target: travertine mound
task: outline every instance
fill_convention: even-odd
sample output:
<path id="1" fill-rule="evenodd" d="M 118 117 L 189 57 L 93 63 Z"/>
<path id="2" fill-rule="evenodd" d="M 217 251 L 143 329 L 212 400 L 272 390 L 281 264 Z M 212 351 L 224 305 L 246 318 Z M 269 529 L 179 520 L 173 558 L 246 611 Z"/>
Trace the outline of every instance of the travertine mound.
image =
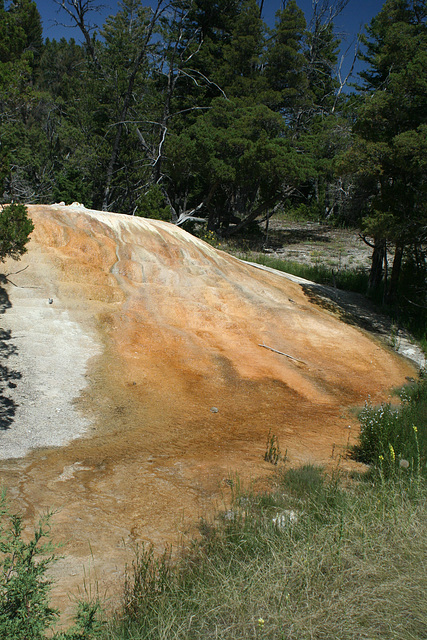
<path id="1" fill-rule="evenodd" d="M 389 388 L 402 384 L 414 369 L 371 337 L 309 301 L 300 285 L 281 274 L 259 270 L 215 249 L 177 227 L 163 222 L 87 210 L 81 206 L 39 206 L 28 207 L 35 226 L 27 255 L 18 263 L 7 263 L 3 271 L 10 274 L 1 317 L 5 345 L 9 347 L 8 368 L 19 373 L 8 393 L 14 402 L 0 435 L 1 458 L 27 456 L 2 461 L 1 478 L 30 518 L 47 507 L 60 509 L 55 518 L 57 537 L 67 540 L 66 559 L 58 565 L 58 601 L 66 608 L 65 592 L 81 581 L 82 569 L 91 556 L 101 585 L 119 580 L 128 551 L 123 546 L 142 539 L 159 544 L 176 540 L 212 502 L 231 473 L 251 479 L 271 471 L 263 459 L 268 431 L 278 436 L 282 451 L 287 450 L 289 462 L 328 462 L 340 452 L 357 428 L 349 410 L 371 397 L 374 402 L 386 398 Z"/>

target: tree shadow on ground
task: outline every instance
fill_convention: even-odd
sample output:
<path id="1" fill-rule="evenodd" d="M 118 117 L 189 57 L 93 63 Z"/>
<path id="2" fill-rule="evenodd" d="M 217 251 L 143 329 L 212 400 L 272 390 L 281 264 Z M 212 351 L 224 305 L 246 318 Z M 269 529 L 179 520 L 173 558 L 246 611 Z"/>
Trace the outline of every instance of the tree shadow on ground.
<path id="1" fill-rule="evenodd" d="M 7 395 L 7 391 L 16 388 L 18 380 L 22 378 L 22 374 L 18 371 L 14 370 L 9 367 L 7 362 L 11 355 L 17 355 L 17 348 L 13 341 L 11 331 L 0 328 L 0 430 L 4 430 L 9 429 L 14 420 L 18 405 L 15 400 Z M 3 314 L 12 306 L 6 289 L 0 285 L 0 314 Z M 0 276 L 1 285 L 5 283 L 5 276 Z"/>
<path id="2" fill-rule="evenodd" d="M 389 336 L 392 325 L 392 320 L 388 317 L 382 314 L 380 309 L 374 305 L 375 304 L 361 294 L 342 290 L 325 285 L 313 284 L 302 284 L 303 291 L 311 302 L 339 316 L 341 320 L 351 325 L 356 326 L 370 332 L 383 336 Z"/>
<path id="3" fill-rule="evenodd" d="M 321 246 L 330 244 L 332 240 L 329 227 L 325 225 L 314 225 L 310 227 L 305 226 L 294 227 L 285 225 L 282 227 L 270 227 L 268 233 L 268 241 L 264 229 L 260 224 L 253 228 L 251 233 L 245 230 L 238 234 L 230 236 L 228 241 L 232 243 L 236 243 L 246 250 L 257 251 L 265 248 L 266 242 L 270 249 L 274 250 L 287 246 L 306 244 L 310 245 L 313 244 Z"/>
<path id="4" fill-rule="evenodd" d="M 315 228 L 287 228 L 270 231 L 269 237 L 270 241 L 276 241 L 280 246 L 314 242 L 315 243 L 320 243 L 327 244 L 331 242 L 331 237 L 327 235 L 328 227 L 317 227 Z"/>

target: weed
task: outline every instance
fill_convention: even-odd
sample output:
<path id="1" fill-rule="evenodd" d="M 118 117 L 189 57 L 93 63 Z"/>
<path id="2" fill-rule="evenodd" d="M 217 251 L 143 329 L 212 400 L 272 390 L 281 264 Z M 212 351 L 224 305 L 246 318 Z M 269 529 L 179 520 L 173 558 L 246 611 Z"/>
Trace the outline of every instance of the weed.
<path id="1" fill-rule="evenodd" d="M 90 640 L 102 630 L 97 618 L 99 603 L 79 602 L 74 626 L 66 632 L 53 633 L 52 628 L 59 615 L 58 611 L 50 606 L 50 592 L 53 582 L 48 576 L 49 569 L 57 561 L 56 548 L 51 539 L 51 523 L 52 513 L 48 513 L 40 519 L 28 543 L 24 537 L 22 516 L 10 512 L 5 493 L 3 490 L 0 500 L 0 638 L 7 640 L 44 640 L 48 631 L 52 640 Z"/>
<path id="2" fill-rule="evenodd" d="M 155 553 L 152 545 L 146 546 L 137 546 L 135 553 L 135 560 L 133 561 L 131 569 L 127 568 L 125 576 L 124 595 L 124 612 L 127 619 L 132 620 L 136 617 L 140 618 L 143 613 L 148 613 L 156 609 L 164 593 L 169 589 L 172 577 L 171 551 L 168 548 L 159 558 Z"/>
<path id="3" fill-rule="evenodd" d="M 418 382 L 403 389 L 400 393 L 402 403 L 401 407 L 393 407 L 389 404 L 385 404 L 380 407 L 373 407 L 367 402 L 359 417 L 361 425 L 360 440 L 353 450 L 353 456 L 360 461 L 371 465 L 379 471 L 386 478 L 398 474 L 410 476 L 414 482 L 418 482 L 421 475 L 425 474 L 427 457 L 427 380 L 421 378 Z"/>
<path id="4" fill-rule="evenodd" d="M 393 322 L 391 326 L 390 333 L 390 344 L 393 350 L 399 351 L 400 343 L 399 329 L 395 323 Z"/>
<path id="5" fill-rule="evenodd" d="M 221 248 L 221 243 L 217 235 L 214 231 L 210 230 L 203 229 L 199 235 L 198 237 L 205 242 L 216 248 Z"/>
<path id="6" fill-rule="evenodd" d="M 268 435 L 266 449 L 264 456 L 265 461 L 274 464 L 272 465 L 277 465 L 281 458 L 280 449 L 278 439 L 276 435 L 272 434 L 270 430 Z"/>
<path id="7" fill-rule="evenodd" d="M 244 640 L 251 638 L 358 640 L 363 637 L 379 640 L 408 640 L 425 636 L 427 616 L 426 602 L 418 597 L 426 580 L 425 556 L 427 535 L 426 500 L 412 500 L 398 483 L 375 484 L 353 480 L 344 487 L 340 477 L 330 477 L 319 467 L 306 466 L 300 469 L 280 470 L 276 477 L 275 489 L 266 494 L 246 493 L 243 510 L 241 494 L 231 506 L 235 518 L 217 518 L 202 530 L 201 537 L 167 573 L 167 585 L 150 579 L 144 596 L 150 604 L 133 610 L 133 618 L 120 621 L 110 638 L 181 640 L 216 638 L 227 640 Z M 422 484 L 421 495 L 426 495 Z"/>

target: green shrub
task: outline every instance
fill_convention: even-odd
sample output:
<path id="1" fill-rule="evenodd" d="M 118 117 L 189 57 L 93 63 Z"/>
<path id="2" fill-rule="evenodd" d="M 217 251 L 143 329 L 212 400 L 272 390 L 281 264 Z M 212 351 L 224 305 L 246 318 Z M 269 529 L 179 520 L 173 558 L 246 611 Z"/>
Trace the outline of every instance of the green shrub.
<path id="1" fill-rule="evenodd" d="M 55 560 L 54 550 L 50 537 L 50 513 L 41 519 L 29 542 L 24 542 L 22 519 L 19 515 L 10 513 L 3 493 L 0 506 L 0 637 L 12 640 L 36 640 L 45 638 L 45 631 L 52 626 L 59 612 L 49 606 L 49 596 L 52 582 L 47 576 L 47 570 Z"/>
<path id="2" fill-rule="evenodd" d="M 23 204 L 13 204 L 4 206 L 0 210 L 0 262 L 2 262 L 8 257 L 18 260 L 22 254 L 26 252 L 26 246 L 30 235 L 34 228 L 32 221 L 28 218 L 27 209 Z"/>
<path id="3" fill-rule="evenodd" d="M 93 640 L 100 637 L 102 627 L 98 620 L 98 602 L 79 602 L 74 626 L 66 632 L 53 633 L 52 628 L 59 615 L 58 610 L 50 606 L 50 593 L 53 581 L 48 577 L 48 570 L 57 559 L 56 548 L 52 542 L 50 525 L 52 514 L 48 513 L 40 519 L 38 524 L 27 542 L 24 534 L 22 516 L 10 512 L 4 491 L 0 499 L 0 639 L 5 640 L 44 640 L 49 637 L 53 640 Z"/>
<path id="4" fill-rule="evenodd" d="M 361 427 L 359 442 L 354 448 L 353 455 L 357 460 L 371 465 L 387 477 L 397 472 L 404 475 L 425 474 L 427 457 L 427 380 L 422 378 L 418 382 L 404 388 L 400 393 L 402 404 L 398 407 L 393 407 L 389 404 L 385 404 L 378 408 L 367 403 L 359 416 Z"/>

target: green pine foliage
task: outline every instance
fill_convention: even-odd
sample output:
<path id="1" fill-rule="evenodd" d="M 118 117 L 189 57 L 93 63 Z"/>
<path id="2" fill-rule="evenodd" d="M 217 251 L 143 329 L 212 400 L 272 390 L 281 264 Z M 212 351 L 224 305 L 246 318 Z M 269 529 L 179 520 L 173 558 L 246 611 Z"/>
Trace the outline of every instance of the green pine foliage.
<path id="1" fill-rule="evenodd" d="M 59 613 L 49 605 L 49 596 L 52 582 L 47 576 L 48 569 L 54 561 L 54 548 L 50 539 L 50 515 L 43 516 L 28 543 L 24 538 L 22 517 L 10 512 L 3 492 L 0 504 L 0 636 L 6 640 L 38 640 L 46 637 L 44 632 L 52 626 Z"/>
<path id="2" fill-rule="evenodd" d="M 29 240 L 29 237 L 34 228 L 32 221 L 28 216 L 26 207 L 21 204 L 11 204 L 0 209 L 0 261 L 2 262 L 8 257 L 18 260 L 26 251 L 26 245 Z"/>
<path id="3" fill-rule="evenodd" d="M 361 425 L 360 441 L 354 449 L 354 457 L 358 460 L 371 465 L 385 476 L 389 477 L 395 474 L 410 475 L 414 478 L 427 475 L 427 381 L 423 376 L 419 382 L 404 388 L 400 394 L 402 402 L 401 406 L 396 407 L 386 404 L 379 407 L 373 407 L 370 403 L 366 404 L 359 417 Z"/>
<path id="4" fill-rule="evenodd" d="M 304 96 L 307 92 L 308 86 L 308 78 L 305 70 L 306 64 L 306 59 L 303 52 L 303 41 L 306 30 L 306 22 L 304 14 L 295 1 L 286 3 L 282 10 L 277 13 L 275 27 L 271 32 L 267 45 L 265 56 L 266 66 L 265 75 L 274 93 L 272 108 L 281 112 L 289 122 L 295 119 L 299 112 L 298 108 L 305 100 Z"/>
<path id="5" fill-rule="evenodd" d="M 349 158 L 361 182 L 368 186 L 362 230 L 365 235 L 373 239 L 377 251 L 381 251 L 384 264 L 387 254 L 387 244 L 392 246 L 394 257 L 390 277 L 385 287 L 387 301 L 394 302 L 398 294 L 402 263 L 411 250 L 420 252 L 427 239 L 426 232 L 427 215 L 426 200 L 427 100 L 427 10 L 424 2 L 413 0 L 387 0 L 381 11 L 372 21 L 364 42 L 366 49 L 363 59 L 368 66 L 361 75 L 363 82 L 362 91 L 366 96 L 357 110 L 354 128 L 354 142 L 349 153 Z M 373 272 L 371 280 L 375 288 L 381 283 L 382 268 L 377 264 L 378 278 Z"/>

